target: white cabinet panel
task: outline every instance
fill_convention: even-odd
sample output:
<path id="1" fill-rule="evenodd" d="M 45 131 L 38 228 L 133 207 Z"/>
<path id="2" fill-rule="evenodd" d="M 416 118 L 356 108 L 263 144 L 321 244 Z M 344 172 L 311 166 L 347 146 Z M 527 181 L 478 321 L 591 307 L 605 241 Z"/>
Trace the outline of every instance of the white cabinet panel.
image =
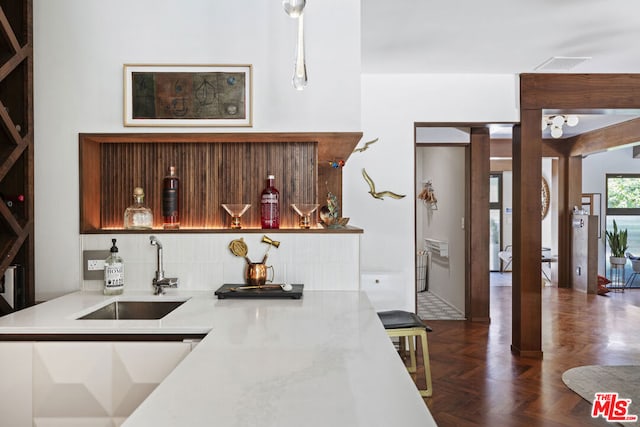
<path id="1" fill-rule="evenodd" d="M 112 387 L 113 401 L 112 416 L 128 417 L 171 371 L 184 359 L 191 349 L 191 343 L 173 342 L 127 342 L 113 344 L 113 380 Z"/>
<path id="2" fill-rule="evenodd" d="M 32 369 L 32 343 L 10 342 L 0 342 L 0 349 L 0 384 L 0 404 L 1 424 L 9 426 L 31 426 L 32 414 L 32 391 L 31 387 Z"/>
<path id="3" fill-rule="evenodd" d="M 39 342 L 34 344 L 33 367 L 33 410 L 34 418 L 86 417 L 108 417 L 111 413 L 111 388 L 112 368 L 111 353 L 112 343 L 104 342 Z"/>
<path id="4" fill-rule="evenodd" d="M 23 356 L 20 360 L 28 360 L 29 375 L 19 375 L 20 386 L 24 388 L 28 405 L 27 417 L 12 425 L 44 427 L 104 427 L 119 426 L 178 364 L 191 350 L 191 342 L 40 342 L 27 345 L 28 358 Z M 9 413 L 17 412 L 12 407 Z"/>

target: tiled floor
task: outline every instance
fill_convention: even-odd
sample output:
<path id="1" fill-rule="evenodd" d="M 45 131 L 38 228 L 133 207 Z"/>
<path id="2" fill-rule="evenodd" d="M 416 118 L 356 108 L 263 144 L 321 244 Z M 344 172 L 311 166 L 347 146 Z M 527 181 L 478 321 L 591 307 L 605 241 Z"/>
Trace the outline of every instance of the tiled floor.
<path id="1" fill-rule="evenodd" d="M 442 299 L 428 291 L 423 292 L 418 292 L 417 297 L 418 314 L 421 319 L 426 320 L 465 320 L 464 312 L 462 313 Z"/>
<path id="2" fill-rule="evenodd" d="M 464 314 L 433 293 L 426 291 L 417 293 L 417 298 L 418 314 L 422 320 L 465 320 Z M 491 273 L 490 278 L 490 287 L 507 286 L 511 286 L 511 272 L 504 273 Z"/>

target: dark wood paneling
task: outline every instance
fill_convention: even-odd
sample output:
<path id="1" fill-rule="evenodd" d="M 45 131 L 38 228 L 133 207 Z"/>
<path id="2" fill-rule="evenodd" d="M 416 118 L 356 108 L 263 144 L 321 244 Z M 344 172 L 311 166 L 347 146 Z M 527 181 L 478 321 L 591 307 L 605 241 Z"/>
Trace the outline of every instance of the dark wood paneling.
<path id="1" fill-rule="evenodd" d="M 490 140 L 490 157 L 495 158 L 512 158 L 512 139 L 497 139 L 495 138 Z"/>
<path id="2" fill-rule="evenodd" d="M 571 237 L 572 233 L 571 226 L 572 211 L 574 206 L 582 206 L 581 196 L 582 192 L 582 158 L 577 156 L 564 158 L 559 159 L 558 173 L 559 183 L 561 190 L 558 195 L 558 261 L 557 265 L 558 269 L 558 287 L 571 287 L 573 273 L 571 264 L 572 254 L 574 250 Z"/>
<path id="3" fill-rule="evenodd" d="M 509 159 L 498 159 L 490 160 L 490 171 L 493 172 L 497 172 L 512 171 L 513 167 L 511 158 L 507 158 Z"/>
<path id="4" fill-rule="evenodd" d="M 555 158 L 566 157 L 572 145 L 566 140 L 547 139 L 543 139 L 541 146 L 541 153 L 542 157 Z"/>
<path id="5" fill-rule="evenodd" d="M 640 74 L 553 74 L 520 74 L 520 99 L 521 109 L 595 109 L 618 108 L 638 108 L 640 101 Z"/>
<path id="6" fill-rule="evenodd" d="M 562 157 L 567 156 L 571 146 L 571 144 L 568 139 L 563 140 L 547 139 L 542 141 L 542 157 Z M 512 139 L 491 139 L 491 147 L 490 156 L 493 158 L 512 158 Z"/>
<path id="7" fill-rule="evenodd" d="M 570 214 L 574 206 L 582 206 L 582 157 L 578 156 L 573 156 L 568 158 L 568 172 L 566 196 L 567 196 L 567 209 Z"/>
<path id="8" fill-rule="evenodd" d="M 249 228 L 260 228 L 260 198 L 268 174 L 275 174 L 275 185 L 280 193 L 281 227 L 291 228 L 298 224 L 298 217 L 291 207 L 291 203 L 314 203 L 317 199 L 315 188 L 315 165 L 317 161 L 317 143 L 280 143 L 260 144 L 245 143 L 179 144 L 158 143 L 154 144 L 101 144 L 101 174 L 103 178 L 100 186 L 101 228 L 109 229 L 122 228 L 124 211 L 133 201 L 132 193 L 134 187 L 139 186 L 145 190 L 145 202 L 154 212 L 154 227 L 162 228 L 162 183 L 169 166 L 176 166 L 180 182 L 181 209 L 180 228 L 225 228 L 231 219 L 222 207 L 221 203 L 250 203 L 251 207 L 242 217 L 242 225 Z"/>
<path id="9" fill-rule="evenodd" d="M 568 202 L 567 192 L 569 187 L 569 157 L 558 158 L 557 167 L 557 204 L 558 226 L 557 234 L 558 256 L 557 268 L 558 278 L 558 287 L 570 287 L 571 279 L 571 265 L 566 261 L 571 259 L 571 251 L 572 243 L 571 239 L 564 238 L 567 234 L 571 232 L 570 228 L 571 226 L 570 221 L 571 209 Z"/>
<path id="10" fill-rule="evenodd" d="M 542 176 L 541 169 L 541 135 L 540 124 L 542 115 L 540 110 L 522 110 L 521 115 L 521 126 L 514 126 L 513 147 L 513 164 L 514 168 L 513 179 L 513 271 L 512 346 L 512 351 L 518 355 L 530 357 L 542 357 L 541 338 L 541 205 L 540 189 Z"/>
<path id="11" fill-rule="evenodd" d="M 533 208 L 533 193 L 528 190 L 524 178 L 535 180 L 538 187 L 539 178 L 530 165 L 539 164 L 539 155 L 526 148 L 540 144 L 540 123 L 542 109 L 634 109 L 640 107 L 640 74 L 521 74 L 520 79 L 520 96 L 522 131 L 519 136 L 522 147 L 519 160 L 515 162 L 516 154 L 514 150 L 514 172 L 523 167 L 514 177 L 514 188 L 520 189 L 513 193 L 529 194 L 530 198 L 519 196 L 514 198 L 514 239 L 519 238 L 517 251 L 526 249 L 538 256 L 540 234 L 533 217 L 538 211 Z M 512 350 L 520 354 L 541 355 L 538 336 L 542 316 L 538 311 L 541 292 L 539 288 L 535 289 L 533 279 L 539 277 L 540 261 L 525 257 L 519 261 L 514 244 L 514 309 Z M 558 242 L 559 254 L 558 264 L 560 287 L 570 281 L 570 266 L 571 244 L 567 226 L 571 206 L 580 204 L 581 175 L 579 176 L 578 156 L 574 156 L 558 169 L 564 168 L 565 190 L 564 200 L 559 208 Z M 571 154 L 578 154 L 587 147 L 591 150 L 608 146 L 608 142 L 587 142 L 587 137 L 566 140 L 572 149 Z M 530 229 L 536 229 L 536 235 L 529 236 Z M 515 214 L 518 209 L 523 209 L 525 213 Z M 610 134 L 621 130 L 607 130 Z M 623 140 L 625 135 L 615 137 Z M 515 177 L 522 179 L 516 183 Z"/>
<path id="12" fill-rule="evenodd" d="M 471 133 L 469 175 L 469 212 L 466 216 L 469 222 L 469 237 L 467 246 L 469 250 L 467 263 L 469 272 L 466 296 L 467 300 L 466 309 L 466 317 L 473 321 L 489 321 L 489 254 L 488 250 L 489 234 L 489 158 L 490 146 L 489 141 L 490 137 L 488 128 L 472 128 Z"/>
<path id="13" fill-rule="evenodd" d="M 581 134 L 568 139 L 567 142 L 570 143 L 570 150 L 569 154 L 572 156 L 585 156 L 594 153 L 605 151 L 611 148 L 638 142 L 640 139 L 640 118 L 632 120 Z"/>

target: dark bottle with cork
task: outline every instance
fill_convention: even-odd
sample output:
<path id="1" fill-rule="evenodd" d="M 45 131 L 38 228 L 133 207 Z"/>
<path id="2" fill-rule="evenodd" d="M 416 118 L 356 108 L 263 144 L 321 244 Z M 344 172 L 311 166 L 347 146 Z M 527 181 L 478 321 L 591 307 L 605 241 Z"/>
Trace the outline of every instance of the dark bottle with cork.
<path id="1" fill-rule="evenodd" d="M 274 185 L 275 178 L 274 175 L 269 175 L 267 181 L 267 187 L 262 191 L 261 198 L 261 225 L 263 229 L 279 229 L 280 221 L 279 192 Z"/>
<path id="2" fill-rule="evenodd" d="M 170 166 L 168 170 L 168 174 L 164 177 L 163 182 L 162 207 L 163 221 L 163 229 L 179 229 L 180 225 L 180 197 L 179 178 L 177 175 L 175 166 Z"/>

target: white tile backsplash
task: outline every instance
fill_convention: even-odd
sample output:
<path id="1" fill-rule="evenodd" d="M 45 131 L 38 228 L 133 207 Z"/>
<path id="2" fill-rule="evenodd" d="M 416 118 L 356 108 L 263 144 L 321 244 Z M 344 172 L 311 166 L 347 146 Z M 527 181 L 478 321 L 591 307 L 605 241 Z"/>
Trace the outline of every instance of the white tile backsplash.
<path id="1" fill-rule="evenodd" d="M 150 244 L 149 237 L 154 234 L 163 246 L 164 270 L 166 277 L 178 277 L 180 281 L 179 288 L 187 290 L 214 290 L 225 283 L 243 283 L 246 262 L 241 258 L 234 256 L 227 247 L 233 239 L 243 238 L 249 249 L 248 256 L 252 262 L 260 262 L 268 248 L 267 244 L 261 242 L 263 233 L 225 233 L 197 234 L 179 233 L 115 234 L 81 235 L 81 250 L 107 249 L 111 248 L 111 239 L 116 237 L 119 253 L 125 263 L 125 290 L 151 290 L 151 283 L 156 270 L 156 248 Z M 269 249 L 267 263 L 274 268 L 274 282 L 303 283 L 306 290 L 352 290 L 359 289 L 360 234 L 269 233 L 265 230 L 266 235 L 280 242 L 280 246 Z M 85 281 L 81 284 L 84 290 L 102 290 L 102 281 Z M 82 263 L 82 252 L 78 262 Z"/>

